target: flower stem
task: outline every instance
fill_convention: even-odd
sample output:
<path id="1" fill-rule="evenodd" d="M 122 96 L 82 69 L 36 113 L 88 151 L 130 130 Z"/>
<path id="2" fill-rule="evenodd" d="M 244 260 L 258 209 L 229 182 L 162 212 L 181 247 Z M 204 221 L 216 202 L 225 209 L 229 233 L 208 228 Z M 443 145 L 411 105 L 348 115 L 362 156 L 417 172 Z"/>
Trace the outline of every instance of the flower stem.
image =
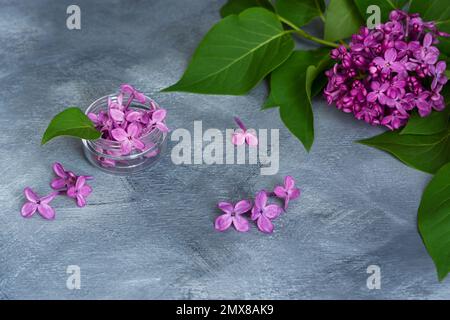
<path id="1" fill-rule="evenodd" d="M 247 130 L 245 125 L 243 123 L 240 118 L 236 117 L 234 117 L 234 119 L 237 125 L 245 132 Z"/>
<path id="2" fill-rule="evenodd" d="M 303 30 L 299 28 L 294 24 L 288 20 L 278 15 L 277 14 L 278 19 L 282 22 L 289 26 L 293 29 L 292 32 L 294 32 L 300 36 L 311 41 L 324 45 L 331 47 L 338 48 L 340 45 L 336 43 L 324 40 L 311 35 Z"/>
<path id="3" fill-rule="evenodd" d="M 325 17 L 322 11 L 322 9 L 320 5 L 318 0 L 315 0 L 315 4 L 317 9 L 318 9 L 320 18 L 324 23 L 325 21 Z"/>

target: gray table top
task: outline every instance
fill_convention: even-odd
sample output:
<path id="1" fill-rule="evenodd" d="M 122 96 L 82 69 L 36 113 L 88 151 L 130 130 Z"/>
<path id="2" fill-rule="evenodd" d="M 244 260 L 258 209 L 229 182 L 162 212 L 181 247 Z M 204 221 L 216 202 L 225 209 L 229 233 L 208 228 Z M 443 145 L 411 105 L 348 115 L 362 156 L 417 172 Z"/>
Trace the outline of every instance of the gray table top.
<path id="1" fill-rule="evenodd" d="M 218 10 L 224 1 L 191 0 L 131 1 L 77 1 L 82 13 L 82 30 L 76 31 L 66 29 L 66 2 L 45 0 L 33 1 L 2 0 L 0 4 L 0 75 L 2 86 L 0 93 L 0 174 L 0 299 L 70 299 L 93 298 L 131 299 L 222 298 L 235 299 L 364 298 L 450 298 L 450 281 L 438 282 L 434 266 L 423 245 L 416 227 L 417 210 L 422 191 L 431 176 L 411 169 L 382 152 L 354 143 L 357 139 L 369 137 L 383 131 L 358 121 L 319 100 L 315 101 L 316 141 L 309 155 L 281 123 L 277 110 L 258 111 L 268 92 L 263 84 L 244 96 L 212 96 L 175 93 L 165 94 L 157 92 L 179 79 L 194 49 L 204 34 L 219 18 Z M 123 82 L 131 83 L 151 95 L 169 111 L 169 127 L 192 129 L 194 120 L 202 120 L 204 128 L 234 128 L 233 115 L 239 115 L 255 128 L 280 128 L 280 170 L 275 176 L 261 176 L 257 165 L 174 165 L 168 152 L 154 168 L 136 175 L 123 177 L 103 173 L 90 166 L 83 156 L 80 141 L 67 138 L 57 139 L 41 148 L 40 140 L 50 118 L 70 104 L 86 108 L 91 101 L 112 91 Z M 212 222 L 220 213 L 215 207 L 218 200 L 238 200 L 279 183 L 288 174 L 294 176 L 303 190 L 301 199 L 292 203 L 290 210 L 276 221 L 276 231 L 271 235 L 262 234 L 253 227 L 249 233 L 228 232 L 217 233 Z M 58 214 L 55 221 L 46 221 L 37 216 L 26 220 L 18 214 L 24 201 L 22 189 L 30 185 L 39 193 L 46 194 L 52 176 L 51 163 L 58 160 L 76 172 L 94 175 L 93 192 L 85 209 L 77 208 L 70 199 L 61 197 L 52 202 Z M 381 267 L 381 290 L 368 290 L 366 267 L 374 264 Z M 68 265 L 78 265 L 81 269 L 81 290 L 66 289 Z"/>

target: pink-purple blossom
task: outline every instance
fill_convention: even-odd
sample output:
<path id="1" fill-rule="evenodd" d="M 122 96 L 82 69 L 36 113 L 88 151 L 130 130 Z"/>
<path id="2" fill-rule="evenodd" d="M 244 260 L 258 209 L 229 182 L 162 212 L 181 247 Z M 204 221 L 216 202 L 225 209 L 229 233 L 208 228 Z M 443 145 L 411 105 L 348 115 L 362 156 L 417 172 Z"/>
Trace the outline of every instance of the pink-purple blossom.
<path id="1" fill-rule="evenodd" d="M 37 196 L 31 188 L 27 187 L 23 190 L 27 201 L 23 206 L 21 210 L 21 215 L 24 217 L 31 217 L 37 210 L 43 218 L 50 220 L 54 219 L 55 215 L 55 210 L 50 206 L 50 202 L 58 195 L 66 195 L 77 200 L 78 206 L 82 207 L 86 205 L 86 199 L 92 192 L 92 188 L 85 182 L 94 178 L 91 176 L 78 176 L 71 171 L 66 170 L 61 163 L 55 162 L 52 167 L 53 170 L 57 177 L 51 181 L 50 185 L 52 189 L 56 190 L 46 196 L 42 197 Z"/>
<path id="2" fill-rule="evenodd" d="M 259 191 L 256 195 L 253 207 L 251 200 L 241 200 L 235 205 L 228 202 L 218 202 L 218 208 L 225 213 L 216 218 L 215 223 L 215 229 L 219 231 L 227 230 L 232 225 L 234 225 L 235 229 L 242 232 L 245 232 L 249 230 L 248 220 L 243 215 L 249 212 L 251 213 L 250 220 L 255 221 L 259 230 L 265 233 L 272 233 L 274 229 L 272 221 L 280 215 L 283 209 L 276 204 L 268 204 L 269 197 L 275 196 L 280 199 L 284 200 L 284 209 L 287 210 L 289 202 L 299 197 L 301 192 L 300 189 L 296 188 L 294 178 L 290 176 L 286 176 L 284 180 L 284 186 L 276 186 L 273 192 L 268 193 L 264 190 Z"/>
<path id="3" fill-rule="evenodd" d="M 242 145 L 246 143 L 250 146 L 254 146 L 258 145 L 258 140 L 255 134 L 255 133 L 250 130 L 249 131 L 239 117 L 235 117 L 234 119 L 240 129 L 234 130 L 236 131 L 232 134 L 232 138 L 231 142 L 235 145 Z"/>
<path id="4" fill-rule="evenodd" d="M 291 176 L 286 176 L 284 180 L 284 186 L 276 186 L 274 190 L 274 194 L 278 197 L 282 199 L 284 199 L 284 210 L 287 210 L 288 206 L 290 200 L 293 200 L 299 197 L 301 193 L 300 189 L 296 188 L 295 185 L 295 181 L 293 177 Z"/>
<path id="5" fill-rule="evenodd" d="M 78 207 L 84 207 L 86 204 L 86 199 L 92 192 L 92 188 L 87 184 L 86 183 L 86 178 L 83 176 L 79 176 L 76 181 L 74 185 L 70 187 L 67 191 L 67 196 L 76 199 Z"/>
<path id="6" fill-rule="evenodd" d="M 234 205 L 228 202 L 218 202 L 218 208 L 225 213 L 216 218 L 215 223 L 215 228 L 219 231 L 223 231 L 229 228 L 233 224 L 236 230 L 241 232 L 245 232 L 249 230 L 249 225 L 247 220 L 242 215 L 247 212 L 252 208 L 252 203 L 248 200 L 241 200 Z"/>
<path id="7" fill-rule="evenodd" d="M 266 191 L 262 190 L 256 196 L 254 205 L 251 212 L 251 219 L 257 222 L 258 229 L 263 232 L 268 233 L 272 233 L 274 228 L 272 221 L 271 221 L 279 216 L 282 210 L 278 205 L 274 204 L 267 204 L 268 197 Z"/>
<path id="8" fill-rule="evenodd" d="M 327 72 L 328 82 L 324 94 L 329 104 L 334 103 L 337 108 L 347 113 L 351 113 L 357 118 L 373 125 L 383 125 L 392 130 L 398 129 L 406 124 L 413 110 L 417 110 L 421 117 L 428 116 L 433 110 L 442 111 L 445 105 L 441 90 L 448 80 L 445 74 L 446 65 L 445 61 L 438 61 L 440 52 L 436 46 L 439 36 L 450 36 L 437 30 L 435 22 L 426 22 L 422 20 L 419 14 L 408 14 L 400 10 L 391 11 L 389 21 L 370 30 L 366 27 L 362 27 L 359 33 L 352 36 L 349 48 L 342 46 L 331 51 L 331 57 L 338 62 Z"/>
<path id="9" fill-rule="evenodd" d="M 28 201 L 24 204 L 21 210 L 21 215 L 24 217 L 31 217 L 37 210 L 41 216 L 46 219 L 50 220 L 54 219 L 55 215 L 55 210 L 50 206 L 50 202 L 55 198 L 58 193 L 57 192 L 53 192 L 48 195 L 43 197 L 39 197 L 29 186 L 24 189 L 24 195 Z"/>

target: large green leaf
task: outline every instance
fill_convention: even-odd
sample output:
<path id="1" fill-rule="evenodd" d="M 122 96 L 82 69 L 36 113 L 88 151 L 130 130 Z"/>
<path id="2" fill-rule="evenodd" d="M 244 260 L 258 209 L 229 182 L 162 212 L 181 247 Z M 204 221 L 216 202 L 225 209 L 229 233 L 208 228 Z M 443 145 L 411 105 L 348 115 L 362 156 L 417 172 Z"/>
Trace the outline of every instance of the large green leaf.
<path id="1" fill-rule="evenodd" d="M 220 13 L 222 17 L 225 17 L 232 14 L 239 14 L 243 11 L 249 8 L 254 7 L 262 7 L 272 11 L 274 10 L 272 5 L 270 1 L 268 0 L 228 0 L 228 2 L 221 8 Z"/>
<path id="2" fill-rule="evenodd" d="M 357 9 L 352 0 L 330 0 L 329 4 L 326 11 L 326 17 L 324 34 L 325 40 L 334 41 L 344 39 L 358 32 L 363 23 L 363 21 Z"/>
<path id="3" fill-rule="evenodd" d="M 448 163 L 440 169 L 433 178 L 424 191 L 418 213 L 418 227 L 425 245 L 437 268 L 439 281 L 443 280 L 450 270 L 450 163 Z"/>
<path id="4" fill-rule="evenodd" d="M 92 122 L 80 109 L 75 107 L 72 107 L 65 110 L 58 114 L 52 119 L 43 136 L 42 140 L 42 144 L 46 143 L 50 140 L 58 136 L 71 136 L 85 139 L 90 140 L 94 140 L 100 138 L 101 134 L 100 132 L 96 130 Z"/>
<path id="5" fill-rule="evenodd" d="M 434 111 L 427 117 L 421 117 L 417 112 L 413 113 L 409 120 L 407 125 L 401 132 L 401 134 L 428 135 L 435 134 L 443 131 L 448 129 L 449 125 L 449 121 L 448 106 L 445 110 L 440 112 Z"/>
<path id="6" fill-rule="evenodd" d="M 298 27 L 300 27 L 306 24 L 316 17 L 320 16 L 325 6 L 322 0 L 278 0 L 275 5 L 276 11 L 278 14 Z"/>
<path id="7" fill-rule="evenodd" d="M 245 94 L 270 72 L 276 68 L 288 58 L 294 47 L 294 43 L 289 31 L 284 30 L 276 15 L 266 9 L 258 8 L 251 8 L 246 10 L 239 15 L 230 15 L 215 25 L 207 34 L 198 47 L 187 69 L 181 79 L 175 84 L 162 91 L 180 91 L 210 94 L 227 94 L 236 95 Z"/>
<path id="8" fill-rule="evenodd" d="M 314 122 L 310 96 L 311 98 L 311 84 L 314 77 L 319 72 L 307 68 L 310 66 L 319 65 L 321 61 L 328 58 L 327 50 L 320 49 L 315 51 L 295 51 L 286 62 L 272 73 L 271 78 L 271 94 L 276 104 L 280 106 L 280 117 L 289 130 L 300 140 L 308 151 L 309 151 L 313 143 L 314 137 Z"/>
<path id="9" fill-rule="evenodd" d="M 423 20 L 430 21 L 434 21 L 439 30 L 445 32 L 450 33 L 450 4 L 448 0 L 412 0 L 411 5 L 409 11 L 411 13 L 420 13 Z M 447 38 L 440 38 L 441 43 L 439 44 L 439 48 L 448 55 L 450 55 L 450 40 Z"/>
<path id="10" fill-rule="evenodd" d="M 365 20 L 368 18 L 367 9 L 370 5 L 376 5 L 380 8 L 381 14 L 381 22 L 384 22 L 388 20 L 389 15 L 391 11 L 397 8 L 402 8 L 406 4 L 407 0 L 354 0 L 355 3 L 363 19 Z"/>
<path id="11" fill-rule="evenodd" d="M 359 141 L 360 143 L 380 149 L 390 153 L 406 164 L 416 169 L 430 173 L 434 173 L 441 167 L 450 160 L 450 129 L 437 134 L 431 135 L 402 135 L 397 131 L 389 131 L 369 139 Z"/>

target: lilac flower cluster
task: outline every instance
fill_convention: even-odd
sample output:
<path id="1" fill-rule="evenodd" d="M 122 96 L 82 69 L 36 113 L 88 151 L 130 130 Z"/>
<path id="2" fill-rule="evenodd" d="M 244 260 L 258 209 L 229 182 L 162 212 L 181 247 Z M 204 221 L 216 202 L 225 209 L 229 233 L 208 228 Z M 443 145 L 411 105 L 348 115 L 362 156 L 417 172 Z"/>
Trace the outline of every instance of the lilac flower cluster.
<path id="1" fill-rule="evenodd" d="M 289 201 L 298 198 L 301 193 L 300 189 L 296 188 L 294 179 L 290 176 L 285 177 L 284 186 L 276 186 L 273 193 L 268 193 L 264 190 L 259 191 L 256 196 L 254 204 L 249 200 L 241 200 L 234 205 L 227 202 L 218 202 L 218 208 L 225 213 L 216 218 L 215 223 L 215 229 L 219 231 L 223 231 L 227 229 L 233 224 L 236 230 L 243 232 L 247 232 L 249 229 L 249 222 L 242 215 L 248 212 L 251 212 L 250 220 L 256 221 L 259 230 L 266 233 L 272 233 L 274 228 L 272 220 L 278 217 L 282 212 L 282 208 L 275 204 L 268 204 L 268 196 L 273 195 L 284 200 L 284 210 L 286 211 L 288 207 Z"/>
<path id="2" fill-rule="evenodd" d="M 85 181 L 93 179 L 91 176 L 77 176 L 71 171 L 66 171 L 60 163 L 57 162 L 53 164 L 53 170 L 57 177 L 53 179 L 50 185 L 54 191 L 44 197 L 40 197 L 29 187 L 24 188 L 24 195 L 28 201 L 23 206 L 21 210 L 21 215 L 27 218 L 33 216 L 36 211 L 44 218 L 48 220 L 53 220 L 55 217 L 55 212 L 54 208 L 50 206 L 50 202 L 58 195 L 62 195 L 66 194 L 68 197 L 76 199 L 77 205 L 83 208 L 86 204 L 86 199 L 92 192 L 92 188 Z"/>
<path id="3" fill-rule="evenodd" d="M 165 123 L 166 113 L 166 109 L 158 108 L 152 100 L 147 99 L 145 95 L 128 84 L 124 84 L 120 86 L 120 91 L 115 102 L 109 97 L 107 110 L 102 110 L 97 114 L 89 112 L 88 116 L 95 125 L 98 130 L 102 132 L 102 138 L 120 143 L 120 149 L 112 156 L 128 155 L 134 150 L 143 151 L 147 150 L 154 145 L 146 145 L 141 139 L 156 128 L 163 132 L 168 132 L 169 130 Z M 138 109 L 133 109 L 131 105 L 134 100 L 142 104 L 149 104 L 150 110 Z"/>
<path id="4" fill-rule="evenodd" d="M 392 130 L 398 129 L 406 124 L 412 110 L 417 109 L 421 117 L 428 116 L 433 109 L 439 111 L 445 108 L 444 98 L 440 93 L 447 80 L 445 75 L 446 63 L 438 60 L 440 52 L 434 45 L 438 43 L 437 36 L 450 36 L 438 31 L 434 22 L 424 22 L 418 14 L 408 14 L 400 10 L 391 11 L 389 21 L 371 30 L 363 26 L 359 33 L 352 36 L 349 49 L 344 46 L 332 50 L 331 57 L 338 61 L 331 70 L 327 70 L 328 83 L 324 91 L 328 104 L 336 103 L 337 108 L 347 113 L 353 113 L 356 118 L 373 125 L 383 125 Z"/>

